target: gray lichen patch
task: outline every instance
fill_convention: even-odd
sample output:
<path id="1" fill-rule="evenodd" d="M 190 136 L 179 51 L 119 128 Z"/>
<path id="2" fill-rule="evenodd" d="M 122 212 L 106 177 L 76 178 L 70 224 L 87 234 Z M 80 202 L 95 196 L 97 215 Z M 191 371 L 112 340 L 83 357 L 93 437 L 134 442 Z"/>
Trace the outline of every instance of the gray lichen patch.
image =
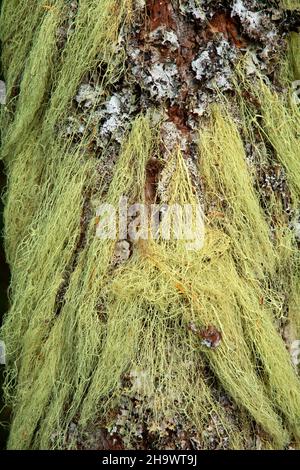
<path id="1" fill-rule="evenodd" d="M 5 105 L 6 103 L 6 86 L 4 81 L 0 80 L 0 103 L 1 105 Z"/>
<path id="2" fill-rule="evenodd" d="M 179 148 L 183 151 L 187 151 L 187 139 L 181 131 L 177 127 L 175 123 L 167 119 L 161 125 L 161 134 L 164 145 L 166 151 L 171 153 L 175 148 Z"/>
<path id="3" fill-rule="evenodd" d="M 169 98 L 172 103 L 178 94 L 178 89 L 179 83 L 177 79 L 178 74 L 177 65 L 171 62 L 166 64 L 159 63 L 155 63 L 150 67 L 147 75 L 140 77 L 144 82 L 145 86 L 149 85 L 149 88 L 151 97 L 159 100 L 165 98 Z"/>
<path id="4" fill-rule="evenodd" d="M 97 86 L 92 86 L 91 84 L 87 83 L 83 83 L 79 88 L 79 89 L 76 96 L 75 97 L 76 102 L 83 108 L 90 108 L 95 105 L 101 95 L 101 89 Z"/>
<path id="5" fill-rule="evenodd" d="M 248 8 L 255 6 L 255 2 L 246 2 L 242 0 L 235 0 L 232 5 L 232 9 L 231 12 L 232 16 L 238 16 L 242 24 L 249 35 L 253 35 L 255 37 L 260 34 L 260 30 L 262 26 L 262 19 L 263 21 L 262 13 L 258 11 L 252 11 Z"/>
<path id="6" fill-rule="evenodd" d="M 126 240 L 121 240 L 116 243 L 113 259 L 113 263 L 111 263 L 115 266 L 119 266 L 121 264 L 122 264 L 128 260 L 131 254 L 131 250 L 130 243 Z"/>
<path id="7" fill-rule="evenodd" d="M 180 1 L 180 5 L 179 7 L 181 12 L 185 14 L 191 14 L 196 20 L 200 20 L 204 21 L 206 18 L 206 14 L 204 8 L 201 7 L 201 5 L 204 5 L 204 2 L 199 1 L 195 0 L 182 0 L 184 1 Z"/>
<path id="8" fill-rule="evenodd" d="M 68 117 L 68 124 L 64 132 L 68 135 L 72 135 L 76 142 L 83 134 L 90 142 L 91 150 L 96 150 L 99 152 L 104 150 L 108 151 L 113 155 L 117 155 L 124 136 L 130 127 L 132 119 L 136 111 L 135 96 L 130 88 L 125 86 L 121 90 L 106 97 L 103 90 L 100 86 L 88 83 L 83 83 L 78 90 L 74 100 L 76 104 L 73 114 Z"/>
<path id="9" fill-rule="evenodd" d="M 145 9 L 146 5 L 146 0 L 134 0 L 133 4 L 136 11 L 140 11 Z"/>
<path id="10" fill-rule="evenodd" d="M 227 40 L 221 38 L 217 41 L 211 41 L 205 46 L 204 50 L 200 52 L 196 59 L 192 63 L 192 68 L 196 75 L 196 79 L 202 82 L 202 86 L 206 87 L 213 90 L 219 88 L 222 92 L 232 88 L 231 82 L 231 78 L 233 74 L 233 67 L 238 55 L 236 50 L 231 46 Z"/>
<path id="11" fill-rule="evenodd" d="M 102 145 L 105 145 L 110 138 L 114 139 L 119 144 L 121 144 L 124 135 L 130 126 L 130 120 L 135 110 L 134 97 L 129 89 L 124 89 L 121 93 L 117 93 L 111 96 L 106 102 L 103 108 L 96 111 L 97 115 L 100 119 L 99 133 L 102 139 Z"/>
<path id="12" fill-rule="evenodd" d="M 258 61 L 256 65 L 259 69 L 271 72 L 278 59 L 280 51 L 284 44 L 283 38 L 279 26 L 280 22 L 283 18 L 283 11 L 275 8 L 269 9 L 259 9 L 258 1 L 253 1 L 235 0 L 232 5 L 232 9 L 231 13 L 232 17 L 238 18 L 240 23 L 242 32 L 250 41 L 247 48 L 257 57 Z"/>
<path id="13" fill-rule="evenodd" d="M 172 51 L 177 50 L 180 46 L 176 32 L 171 30 L 167 30 L 165 26 L 160 26 L 157 28 L 149 34 L 149 41 L 155 44 L 155 43 L 169 47 Z"/>

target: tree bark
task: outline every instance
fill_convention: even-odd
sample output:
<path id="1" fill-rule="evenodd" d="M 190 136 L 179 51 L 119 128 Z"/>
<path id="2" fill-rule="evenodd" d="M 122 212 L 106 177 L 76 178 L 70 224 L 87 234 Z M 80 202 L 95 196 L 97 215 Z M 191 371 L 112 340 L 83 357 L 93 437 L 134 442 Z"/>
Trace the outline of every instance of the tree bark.
<path id="1" fill-rule="evenodd" d="M 15 0 L 3 0 L 1 17 L 2 65 L 6 87 L 6 102 L 2 106 L 2 155 L 7 175 L 7 190 L 5 198 L 5 250 L 11 271 L 10 304 L 1 332 L 7 351 L 5 398 L 13 413 L 8 448 L 143 449 L 258 449 L 297 448 L 299 444 L 300 396 L 298 364 L 300 324 L 299 251 L 300 157 L 299 153 L 300 1 L 214 0 L 50 0 L 44 5 L 35 0 L 20 4 Z M 170 207 L 190 208 L 189 217 L 172 220 L 169 236 L 164 230 Z M 155 218 L 157 233 L 148 228 Z M 191 229 L 192 238 L 183 237 Z"/>

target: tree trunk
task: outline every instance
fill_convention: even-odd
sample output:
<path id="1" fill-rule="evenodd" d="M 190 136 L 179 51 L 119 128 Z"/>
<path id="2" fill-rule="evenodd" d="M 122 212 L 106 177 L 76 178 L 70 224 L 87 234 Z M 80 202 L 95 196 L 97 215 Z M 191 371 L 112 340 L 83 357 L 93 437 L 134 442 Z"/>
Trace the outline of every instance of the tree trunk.
<path id="1" fill-rule="evenodd" d="M 5 202 L 5 250 L 11 271 L 10 304 L 0 335 L 6 346 L 5 401 L 13 412 L 8 447 L 14 449 L 254 449 L 297 448 L 300 436 L 300 384 L 297 370 L 300 332 L 299 239 L 300 157 L 299 152 L 300 0 L 269 1 L 245 0 L 51 0 L 47 2 L 4 0 L 1 13 L 2 65 L 6 87 L 6 104 L 2 105 L 2 154 L 8 178 Z"/>

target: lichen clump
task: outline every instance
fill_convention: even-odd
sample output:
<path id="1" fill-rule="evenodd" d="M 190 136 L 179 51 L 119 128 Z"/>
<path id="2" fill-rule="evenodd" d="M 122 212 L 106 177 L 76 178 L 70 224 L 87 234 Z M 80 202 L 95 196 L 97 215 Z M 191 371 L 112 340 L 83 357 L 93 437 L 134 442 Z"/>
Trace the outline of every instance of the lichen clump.
<path id="1" fill-rule="evenodd" d="M 299 67 L 299 35 L 297 23 L 299 2 L 240 0 L 216 1 L 92 0 L 70 2 L 51 0 L 45 6 L 36 1 L 4 0 L 1 15 L 1 37 L 4 47 L 2 60 L 6 86 L 6 105 L 2 107 L 2 154 L 8 174 L 5 215 L 5 239 L 7 258 L 12 269 L 11 305 L 0 334 L 7 347 L 6 403 L 13 408 L 8 448 L 183 449 L 270 449 L 299 446 L 300 389 L 294 343 L 300 335 L 299 302 L 299 209 L 300 187 L 299 132 L 300 112 L 292 94 Z M 189 250 L 181 239 L 157 237 L 132 240 L 127 232 L 118 240 L 97 238 L 99 204 L 117 205 L 125 195 L 129 204 L 157 205 L 160 225 L 164 220 L 165 204 L 188 204 L 193 210 L 201 206 L 205 214 L 205 240 L 201 249 Z"/>

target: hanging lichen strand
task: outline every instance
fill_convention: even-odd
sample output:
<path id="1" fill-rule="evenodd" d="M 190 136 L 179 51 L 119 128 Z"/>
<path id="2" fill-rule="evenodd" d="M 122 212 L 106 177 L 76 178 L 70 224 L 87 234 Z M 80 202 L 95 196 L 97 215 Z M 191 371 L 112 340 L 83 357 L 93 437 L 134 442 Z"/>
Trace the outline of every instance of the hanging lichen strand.
<path id="1" fill-rule="evenodd" d="M 300 116 L 296 82 L 299 78 L 299 1 L 213 0 L 139 0 L 29 1 L 4 0 L 1 17 L 2 63 L 5 73 L 7 104 L 1 108 L 2 154 L 8 173 L 5 216 L 5 246 L 12 273 L 11 305 L 0 334 L 7 348 L 6 402 L 13 410 L 8 448 L 16 449 L 82 448 L 87 449 L 224 449 L 297 448 L 300 437 L 300 391 L 295 344 L 300 337 L 299 240 L 300 154 L 299 130 Z M 123 195 L 129 203 L 202 205 L 205 213 L 205 236 L 203 248 L 187 251 L 185 241 L 160 238 L 108 240 L 97 237 L 98 208 L 102 202 L 116 207 Z"/>

